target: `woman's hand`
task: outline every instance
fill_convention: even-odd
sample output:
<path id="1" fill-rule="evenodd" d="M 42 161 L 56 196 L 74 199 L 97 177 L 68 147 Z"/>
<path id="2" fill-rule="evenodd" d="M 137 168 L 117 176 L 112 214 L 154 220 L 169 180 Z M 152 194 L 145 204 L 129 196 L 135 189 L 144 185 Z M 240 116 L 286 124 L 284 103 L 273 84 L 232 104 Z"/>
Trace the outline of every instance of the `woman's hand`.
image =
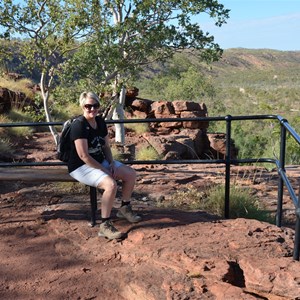
<path id="1" fill-rule="evenodd" d="M 114 161 L 112 161 L 109 166 L 109 169 L 111 173 L 113 178 L 116 179 L 116 169 Z"/>

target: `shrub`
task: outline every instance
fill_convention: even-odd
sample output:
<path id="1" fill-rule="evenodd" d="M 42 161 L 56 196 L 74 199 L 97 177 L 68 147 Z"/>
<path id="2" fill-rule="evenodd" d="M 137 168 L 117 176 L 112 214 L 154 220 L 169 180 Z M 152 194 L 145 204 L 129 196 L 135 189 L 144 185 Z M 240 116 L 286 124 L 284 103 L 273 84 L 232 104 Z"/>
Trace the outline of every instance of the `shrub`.
<path id="1" fill-rule="evenodd" d="M 16 122 L 33 122 L 32 118 L 25 112 L 21 111 L 23 110 L 16 109 L 12 109 L 7 116 L 10 121 L 8 121 L 13 123 Z"/>
<path id="2" fill-rule="evenodd" d="M 68 120 L 68 119 L 82 114 L 82 111 L 78 103 L 69 103 L 65 103 L 65 105 L 59 105 L 61 104 L 56 105 L 54 110 L 52 112 L 53 117 L 55 121 L 63 121 Z"/>
<path id="3" fill-rule="evenodd" d="M 112 155 L 115 160 L 120 160 L 118 161 L 122 160 L 122 155 L 118 150 L 117 148 L 112 145 L 111 149 Z"/>
<path id="4" fill-rule="evenodd" d="M 34 131 L 32 128 L 33 127 L 25 127 L 21 126 L 23 127 L 13 127 L 9 128 L 9 133 L 14 136 L 17 137 L 28 137 L 32 136 L 32 135 Z"/>
<path id="5" fill-rule="evenodd" d="M 163 202 L 158 206 L 186 209 L 196 209 L 203 210 L 221 217 L 224 217 L 225 201 L 225 187 L 222 185 L 218 185 L 208 189 L 200 191 L 196 188 L 192 186 L 188 186 L 185 190 L 174 193 L 170 199 Z M 260 205 L 259 200 L 254 194 L 251 189 L 238 186 L 231 186 L 230 195 L 230 218 L 239 218 L 256 219 L 262 221 L 273 223 L 274 221 L 269 212 L 266 211 L 262 205 Z"/>
<path id="6" fill-rule="evenodd" d="M 144 147 L 137 150 L 136 155 L 136 159 L 139 160 L 156 160 L 161 159 L 161 158 L 157 152 L 154 148 L 150 146 L 151 147 Z"/>
<path id="7" fill-rule="evenodd" d="M 200 192 L 198 189 L 192 186 L 187 186 L 184 190 L 178 191 L 174 193 L 170 199 L 160 203 L 159 206 L 166 207 L 192 209 L 203 209 L 204 207 L 204 199 L 206 198 L 206 194 L 205 191 Z"/>
<path id="8" fill-rule="evenodd" d="M 256 219 L 262 221 L 272 222 L 273 221 L 269 212 L 266 211 L 264 207 L 260 204 L 259 199 L 254 195 L 253 191 L 249 188 L 245 188 L 240 186 L 232 185 L 230 188 L 230 201 L 229 205 L 230 215 L 231 218 L 239 218 Z M 207 191 L 207 198 L 205 202 L 205 210 L 218 215 L 224 217 L 225 201 L 225 189 L 224 185 L 219 185 L 212 188 Z"/>

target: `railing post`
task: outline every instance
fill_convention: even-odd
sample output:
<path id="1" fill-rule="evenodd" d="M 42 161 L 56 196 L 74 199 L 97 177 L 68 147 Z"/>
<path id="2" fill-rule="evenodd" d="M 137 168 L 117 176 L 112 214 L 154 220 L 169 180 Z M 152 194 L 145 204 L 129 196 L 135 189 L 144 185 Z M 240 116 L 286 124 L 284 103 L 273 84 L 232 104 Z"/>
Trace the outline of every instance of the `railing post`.
<path id="1" fill-rule="evenodd" d="M 286 141 L 286 129 L 283 125 L 283 123 L 287 120 L 283 119 L 282 119 L 280 123 L 281 125 L 281 133 L 280 150 L 279 169 L 279 171 L 285 171 L 285 161 Z M 283 180 L 281 176 L 279 176 L 278 181 L 278 193 L 277 204 L 276 221 L 276 225 L 281 228 L 282 222 L 282 213 L 283 193 Z"/>
<path id="2" fill-rule="evenodd" d="M 231 124 L 232 116 L 228 114 L 225 118 L 226 122 L 226 144 L 225 165 L 225 198 L 224 215 L 227 220 L 230 216 L 230 175 L 231 155 Z"/>
<path id="3" fill-rule="evenodd" d="M 299 261 L 299 257 L 300 241 L 300 181 L 299 179 L 299 183 L 298 200 L 296 210 L 296 220 L 295 231 L 295 235 L 294 248 L 293 259 Z"/>

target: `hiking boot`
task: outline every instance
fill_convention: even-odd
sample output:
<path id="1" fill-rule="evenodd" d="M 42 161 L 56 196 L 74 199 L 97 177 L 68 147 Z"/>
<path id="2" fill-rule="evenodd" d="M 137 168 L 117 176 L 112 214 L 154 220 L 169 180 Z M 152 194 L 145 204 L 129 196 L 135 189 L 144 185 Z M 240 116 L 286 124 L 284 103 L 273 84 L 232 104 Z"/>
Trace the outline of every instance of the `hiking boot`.
<path id="1" fill-rule="evenodd" d="M 98 236 L 102 236 L 107 238 L 111 240 L 114 239 L 119 239 L 124 235 L 115 228 L 110 220 L 109 220 L 100 224 L 100 228 L 98 234 Z"/>
<path id="2" fill-rule="evenodd" d="M 117 215 L 118 218 L 124 218 L 128 220 L 128 221 L 132 223 L 136 223 L 140 221 L 141 221 L 142 218 L 132 211 L 131 205 L 126 205 L 121 207 L 120 207 L 116 215 Z"/>

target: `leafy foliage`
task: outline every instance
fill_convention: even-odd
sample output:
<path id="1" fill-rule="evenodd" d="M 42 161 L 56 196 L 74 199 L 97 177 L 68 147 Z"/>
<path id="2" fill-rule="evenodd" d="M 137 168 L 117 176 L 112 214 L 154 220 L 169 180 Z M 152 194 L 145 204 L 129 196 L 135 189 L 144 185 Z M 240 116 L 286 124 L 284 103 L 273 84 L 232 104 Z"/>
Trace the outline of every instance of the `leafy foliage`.
<path id="1" fill-rule="evenodd" d="M 215 26 L 220 26 L 226 22 L 229 11 L 216 1 L 197 1 L 173 1 L 169 2 L 157 1 L 107 1 L 103 3 L 92 1 L 84 1 L 84 11 L 90 13 L 82 15 L 82 21 L 86 24 L 89 35 L 79 49 L 66 66 L 68 76 L 67 80 L 73 78 L 75 74 L 85 80 L 88 87 L 98 90 L 112 80 L 117 80 L 118 84 L 122 85 L 148 63 L 156 61 L 163 61 L 182 49 L 198 49 L 198 54 L 202 60 L 213 61 L 217 60 L 222 52 L 218 44 L 214 42 L 213 36 L 203 32 L 197 22 L 192 22 L 191 16 L 196 16 L 202 13 L 208 13 L 215 21 Z"/>
<path id="2" fill-rule="evenodd" d="M 175 52 L 185 49 L 195 49 L 202 60 L 209 61 L 216 61 L 220 56 L 222 52 L 218 44 L 214 42 L 214 37 L 202 31 L 200 26 L 192 17 L 197 16 L 201 13 L 207 13 L 215 22 L 216 27 L 224 24 L 229 16 L 229 10 L 215 0 L 203 1 L 192 0 L 188 1 L 141 1 L 137 0 L 125 1 L 63 0 L 40 1 L 30 0 L 25 2 L 16 0 L 3 0 L 0 4 L 0 28 L 4 28 L 4 33 L 0 37 L 4 39 L 10 39 L 16 35 L 21 35 L 25 40 L 20 52 L 24 55 L 28 68 L 38 67 L 40 74 L 40 82 L 45 114 L 47 121 L 52 121 L 49 105 L 50 92 L 57 82 L 83 82 L 86 89 L 91 89 L 100 94 L 106 86 L 110 84 L 113 95 L 124 90 L 124 86 L 130 77 L 151 61 L 162 61 L 172 56 Z M 55 128 L 49 126 L 54 138 L 58 143 L 58 135 Z M 120 100 L 117 104 L 118 116 L 123 112 Z M 122 135 L 122 123 L 117 129 L 117 136 Z M 9 59 L 7 54 L 1 60 Z"/>

